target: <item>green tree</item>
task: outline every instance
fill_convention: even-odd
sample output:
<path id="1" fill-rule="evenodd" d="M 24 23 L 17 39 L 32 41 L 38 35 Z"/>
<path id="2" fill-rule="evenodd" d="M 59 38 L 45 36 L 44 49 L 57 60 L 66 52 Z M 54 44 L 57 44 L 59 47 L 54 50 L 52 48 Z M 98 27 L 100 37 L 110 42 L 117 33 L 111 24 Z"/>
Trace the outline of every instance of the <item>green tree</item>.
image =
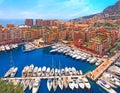
<path id="1" fill-rule="evenodd" d="M 21 85 L 14 86 L 12 82 L 6 82 L 0 79 L 0 93 L 24 93 L 23 88 Z"/>

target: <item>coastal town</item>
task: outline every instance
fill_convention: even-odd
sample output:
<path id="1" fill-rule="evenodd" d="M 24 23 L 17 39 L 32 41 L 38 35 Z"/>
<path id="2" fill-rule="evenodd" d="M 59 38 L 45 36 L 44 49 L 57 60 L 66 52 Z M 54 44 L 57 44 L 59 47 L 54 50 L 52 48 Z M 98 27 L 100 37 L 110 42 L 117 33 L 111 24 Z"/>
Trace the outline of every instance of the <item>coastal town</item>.
<path id="1" fill-rule="evenodd" d="M 92 86 L 90 82 L 92 81 L 94 82 L 102 88 L 109 93 L 117 93 L 116 89 L 120 87 L 120 19 L 119 15 L 99 13 L 89 18 L 90 17 L 87 17 L 78 19 L 74 19 L 67 21 L 63 21 L 55 19 L 25 19 L 24 24 L 22 25 L 17 25 L 9 23 L 4 27 L 0 24 L 0 53 L 6 52 L 10 52 L 16 49 L 20 47 L 18 46 L 23 46 L 23 53 L 32 53 L 32 51 L 36 50 L 36 51 L 47 47 L 51 48 L 48 50 L 49 54 L 53 54 L 53 55 L 57 54 L 62 55 L 71 59 L 88 63 L 95 66 L 95 69 L 91 70 L 84 74 L 80 67 L 79 70 L 74 67 L 65 66 L 65 68 L 61 68 L 59 62 L 59 68 L 56 68 L 53 63 L 51 65 L 51 67 L 44 66 L 42 67 L 36 66 L 33 64 L 25 66 L 22 69 L 21 75 L 20 77 L 16 76 L 17 73 L 19 68 L 17 67 L 12 66 L 5 72 L 3 77 L 0 78 L 6 82 L 13 82 L 14 86 L 21 85 L 23 86 L 23 91 L 25 92 L 27 88 L 34 93 L 38 93 L 39 87 L 42 85 L 40 84 L 42 80 L 46 80 L 46 85 L 49 92 L 52 91 L 52 87 L 54 92 L 56 92 L 58 87 L 59 87 L 61 91 L 65 88 L 65 89 L 70 88 L 73 92 L 73 90 L 78 89 L 84 90 L 86 88 L 87 90 L 91 90 Z M 120 5 L 120 1 L 119 1 L 114 5 Z M 55 61 L 52 58 L 52 62 Z M 104 10 L 103 13 L 106 11 L 108 10 Z"/>
<path id="2" fill-rule="evenodd" d="M 120 59 L 119 43 L 120 33 L 119 28 L 111 29 L 104 27 L 93 27 L 94 23 L 83 24 L 79 24 L 72 22 L 74 21 L 66 22 L 55 20 L 44 20 L 38 19 L 37 18 L 35 26 L 33 23 L 33 19 L 26 19 L 25 21 L 25 25 L 20 26 L 16 26 L 13 24 L 9 24 L 4 28 L 3 29 L 1 24 L 1 33 L 0 31 L 1 38 L 0 42 L 1 46 L 1 51 L 10 50 L 11 48 L 12 50 L 11 45 L 16 45 L 17 48 L 18 46 L 19 45 L 24 44 L 25 50 L 24 49 L 25 52 L 34 50 L 50 46 L 53 48 L 50 52 L 51 53 L 62 53 L 66 55 L 64 56 L 71 56 L 69 57 L 74 58 L 77 60 L 85 60 L 89 62 L 90 64 L 94 64 L 99 67 L 94 70 L 89 72 L 82 76 L 76 70 L 71 70 L 73 71 L 70 75 L 71 67 L 68 76 L 66 73 L 64 78 L 64 74 L 60 74 L 62 70 L 52 68 L 50 72 L 50 70 L 50 68 L 43 67 L 43 72 L 41 69 L 40 71 L 41 75 L 34 75 L 34 74 L 34 73 L 39 74 L 39 68 L 37 67 L 34 68 L 34 64 L 32 67 L 33 70 L 30 70 L 32 72 L 30 72 L 28 67 L 26 71 L 27 71 L 33 75 L 29 75 L 21 78 L 18 78 L 18 80 L 23 80 L 24 90 L 29 86 L 30 82 L 34 81 L 35 80 L 35 83 L 39 83 L 41 79 L 48 79 L 50 84 L 49 85 L 51 84 L 52 80 L 52 78 L 55 78 L 55 82 L 57 82 L 56 80 L 60 79 L 60 81 L 66 78 L 69 78 L 69 82 L 68 80 L 67 83 L 72 90 L 77 86 L 75 85 L 77 84 L 81 86 L 81 83 L 78 82 L 80 77 L 84 78 L 88 78 L 94 81 L 95 81 L 107 91 L 111 93 L 117 93 L 111 88 L 114 86 L 120 86 L 119 74 L 120 74 L 119 72 L 115 72 L 115 70 L 120 70 L 117 66 L 120 66 L 119 62 L 120 60 L 116 61 L 118 59 Z M 13 78 L 15 74 L 10 78 L 8 77 L 11 73 L 15 73 L 17 72 L 16 68 L 12 68 L 5 74 L 5 78 L 2 79 L 5 80 L 12 80 L 14 83 L 17 79 L 17 77 Z M 107 76 L 103 73 L 107 73 L 109 76 L 109 80 L 103 79 Z M 53 85 L 54 91 L 56 91 L 57 87 Z M 48 90 L 50 91 L 52 86 L 48 86 Z M 66 66 L 65 74 L 66 72 L 67 74 L 68 68 Z M 42 75 L 44 72 L 47 76 Z M 74 74 L 74 71 L 76 72 L 78 74 Z M 113 81 L 111 81 L 111 79 L 116 79 Z M 106 85 L 103 85 L 105 81 Z M 118 64 L 116 65 L 111 65 L 113 64 Z M 111 69 L 107 71 L 110 67 Z M 116 83 L 118 84 L 114 83 L 113 82 L 118 82 Z M 32 92 L 35 89 L 33 88 Z M 48 74 L 51 72 L 52 74 Z M 74 78 L 74 80 L 70 79 Z M 24 82 L 26 79 L 26 83 Z M 33 82 L 33 86 L 34 88 L 34 84 Z M 89 88 L 90 90 L 90 86 L 89 84 Z M 105 86 L 109 86 L 108 88 Z M 55 69 L 55 73 L 52 72 L 54 72 Z M 65 81 L 63 83 L 67 81 L 63 80 Z M 81 81 L 84 82 L 86 81 Z"/>

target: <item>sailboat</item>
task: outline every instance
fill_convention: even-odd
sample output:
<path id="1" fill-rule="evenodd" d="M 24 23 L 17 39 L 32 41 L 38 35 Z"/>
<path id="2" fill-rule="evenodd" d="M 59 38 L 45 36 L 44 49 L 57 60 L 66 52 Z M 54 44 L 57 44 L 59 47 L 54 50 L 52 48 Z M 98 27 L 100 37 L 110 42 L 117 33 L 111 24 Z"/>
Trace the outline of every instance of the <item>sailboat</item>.
<path id="1" fill-rule="evenodd" d="M 15 68 L 14 69 L 12 57 L 12 51 L 10 54 L 10 66 L 11 68 L 5 73 L 4 77 L 9 77 Z M 15 72 L 15 74 L 16 74 L 16 73 Z"/>
<path id="2" fill-rule="evenodd" d="M 56 77 L 55 79 L 55 75 L 54 73 L 53 84 L 53 88 L 54 92 L 55 92 L 58 86 L 58 81 Z M 52 62 L 53 64 L 53 60 L 52 58 Z M 55 74 L 55 69 L 54 72 Z M 53 65 L 52 64 L 52 66 L 53 66 Z"/>
<path id="3" fill-rule="evenodd" d="M 58 84 L 61 90 L 63 90 L 63 82 L 62 78 L 59 78 L 58 80 Z M 59 61 L 59 74 L 58 72 L 59 76 L 61 76 L 60 65 L 60 59 Z"/>

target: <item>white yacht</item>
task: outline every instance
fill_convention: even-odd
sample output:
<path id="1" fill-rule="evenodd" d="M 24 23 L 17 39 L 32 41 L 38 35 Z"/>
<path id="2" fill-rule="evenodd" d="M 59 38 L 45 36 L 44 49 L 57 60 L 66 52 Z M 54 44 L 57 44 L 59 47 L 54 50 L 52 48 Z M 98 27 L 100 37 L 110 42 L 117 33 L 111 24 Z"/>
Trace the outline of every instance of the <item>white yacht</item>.
<path id="1" fill-rule="evenodd" d="M 38 69 L 37 76 L 41 76 L 42 73 L 41 68 L 40 66 Z"/>
<path id="2" fill-rule="evenodd" d="M 54 49 L 50 50 L 50 53 L 56 52 L 57 50 L 58 49 Z"/>
<path id="3" fill-rule="evenodd" d="M 5 48 L 6 50 L 10 50 L 10 47 L 7 45 L 5 45 Z"/>
<path id="4" fill-rule="evenodd" d="M 99 66 L 102 62 L 103 61 L 99 60 L 94 64 L 97 66 Z"/>
<path id="5" fill-rule="evenodd" d="M 14 67 L 12 67 L 5 73 L 4 77 L 6 77 L 10 76 L 14 69 Z"/>
<path id="6" fill-rule="evenodd" d="M 18 67 L 14 68 L 14 69 L 11 74 L 11 77 L 14 77 L 16 74 L 18 70 Z"/>
<path id="7" fill-rule="evenodd" d="M 90 89 L 91 87 L 90 83 L 89 83 L 87 78 L 85 77 L 82 78 L 85 85 L 87 89 Z"/>
<path id="8" fill-rule="evenodd" d="M 3 51 L 5 51 L 5 48 L 3 44 L 1 47 L 2 52 Z"/>
<path id="9" fill-rule="evenodd" d="M 33 75 L 34 77 L 37 76 L 38 68 L 39 67 L 35 67 L 33 71 Z"/>
<path id="10" fill-rule="evenodd" d="M 25 91 L 29 85 L 29 80 L 22 80 L 21 83 L 23 86 L 23 90 Z"/>
<path id="11" fill-rule="evenodd" d="M 87 60 L 88 62 L 93 59 L 93 57 L 89 57 Z"/>
<path id="12" fill-rule="evenodd" d="M 118 93 L 108 85 L 107 82 L 101 79 L 100 78 L 97 82 L 98 86 L 99 85 L 107 91 L 107 92 L 112 93 Z"/>
<path id="13" fill-rule="evenodd" d="M 34 65 L 32 63 L 29 67 L 27 75 L 29 77 L 33 76 Z"/>
<path id="14" fill-rule="evenodd" d="M 27 52 L 32 51 L 36 49 L 34 45 L 31 43 L 27 43 L 25 44 L 24 45 L 25 49 L 24 52 Z M 17 46 L 18 45 L 15 45 L 15 49 Z"/>
<path id="15" fill-rule="evenodd" d="M 36 81 L 32 79 L 31 81 L 30 79 L 29 86 L 29 90 L 31 90 L 33 86 L 33 83 Z"/>
<path id="16" fill-rule="evenodd" d="M 46 70 L 46 66 L 43 66 L 42 71 L 45 72 Z"/>
<path id="17" fill-rule="evenodd" d="M 119 86 L 120 86 L 120 80 L 114 76 L 111 75 L 110 80 L 114 85 Z"/>
<path id="18" fill-rule="evenodd" d="M 58 79 L 58 84 L 61 90 L 63 90 L 63 82 L 61 78 Z"/>
<path id="19" fill-rule="evenodd" d="M 17 48 L 18 46 L 18 44 L 14 44 L 14 47 Z"/>
<path id="20" fill-rule="evenodd" d="M 79 85 L 77 81 L 75 79 L 74 84 L 75 88 L 78 89 L 79 87 Z"/>
<path id="21" fill-rule="evenodd" d="M 47 87 L 49 91 L 52 89 L 52 79 L 49 78 L 47 81 Z"/>
<path id="22" fill-rule="evenodd" d="M 32 93 L 37 93 L 39 89 L 40 85 L 40 79 L 35 79 L 34 83 L 33 84 Z"/>
<path id="23" fill-rule="evenodd" d="M 82 58 L 81 57 L 80 55 L 75 58 L 78 59 L 78 60 Z"/>
<path id="24" fill-rule="evenodd" d="M 93 64 L 97 62 L 97 60 L 98 59 L 94 58 L 89 61 L 89 62 Z"/>
<path id="25" fill-rule="evenodd" d="M 79 87 L 83 89 L 85 88 L 85 86 L 83 82 L 82 79 L 78 78 L 80 79 L 78 79 Z"/>
<path id="26" fill-rule="evenodd" d="M 73 90 L 75 86 L 74 82 L 72 81 L 73 82 L 69 82 L 69 86 L 71 90 Z"/>
<path id="27" fill-rule="evenodd" d="M 58 86 L 58 81 L 55 77 L 53 80 L 53 88 L 54 92 L 55 92 Z"/>

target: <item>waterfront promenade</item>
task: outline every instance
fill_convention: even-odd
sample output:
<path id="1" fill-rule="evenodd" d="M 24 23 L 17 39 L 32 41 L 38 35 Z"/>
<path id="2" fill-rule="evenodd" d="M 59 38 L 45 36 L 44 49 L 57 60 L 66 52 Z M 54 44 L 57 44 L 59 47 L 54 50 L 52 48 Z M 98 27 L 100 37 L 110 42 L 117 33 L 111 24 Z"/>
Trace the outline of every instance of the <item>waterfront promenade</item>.
<path id="1" fill-rule="evenodd" d="M 120 55 L 120 51 L 118 51 L 114 56 L 108 59 L 102 59 L 104 62 L 94 70 L 93 71 L 88 73 L 87 75 L 90 79 L 95 80 L 97 80 L 105 70 L 107 70 L 109 66 L 111 66 Z"/>

